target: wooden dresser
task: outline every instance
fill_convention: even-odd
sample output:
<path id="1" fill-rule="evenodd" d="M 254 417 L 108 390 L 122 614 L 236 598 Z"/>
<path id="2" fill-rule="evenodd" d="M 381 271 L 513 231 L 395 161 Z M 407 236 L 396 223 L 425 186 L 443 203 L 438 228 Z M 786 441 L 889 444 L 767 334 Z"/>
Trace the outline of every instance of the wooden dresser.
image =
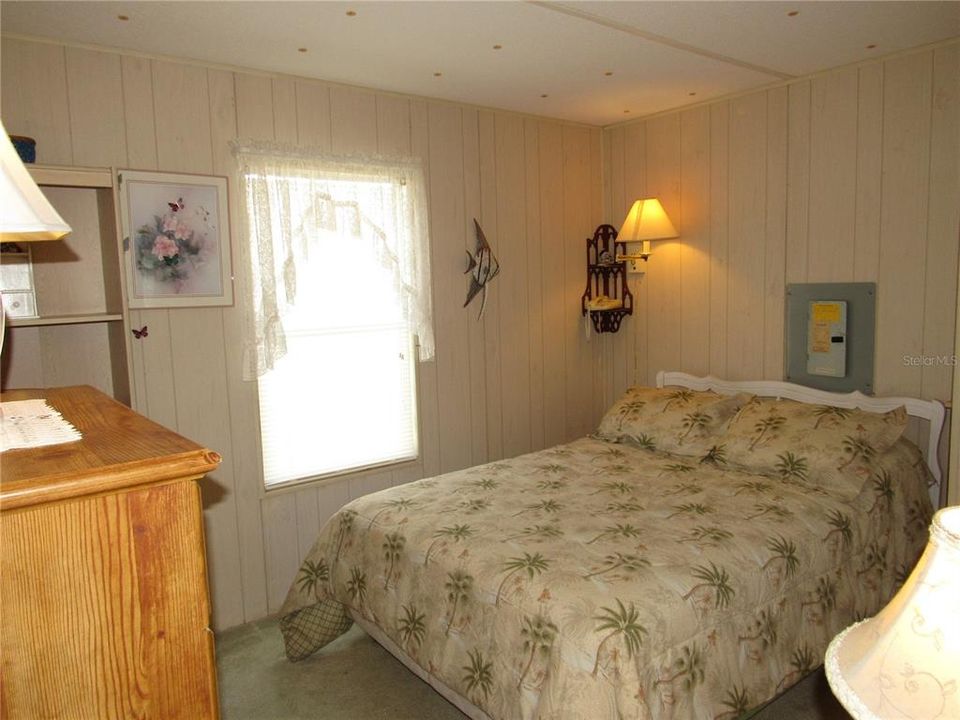
<path id="1" fill-rule="evenodd" d="M 205 551 L 198 480 L 219 465 L 220 456 L 140 416 L 90 386 L 42 390 L 17 390 L 1 394 L 2 401 L 44 398 L 84 435 L 81 441 L 32 449 L 11 450 L 0 454 L 0 660 L 0 715 L 4 718 L 120 718 L 194 719 L 218 717 L 213 635 L 210 629 Z"/>

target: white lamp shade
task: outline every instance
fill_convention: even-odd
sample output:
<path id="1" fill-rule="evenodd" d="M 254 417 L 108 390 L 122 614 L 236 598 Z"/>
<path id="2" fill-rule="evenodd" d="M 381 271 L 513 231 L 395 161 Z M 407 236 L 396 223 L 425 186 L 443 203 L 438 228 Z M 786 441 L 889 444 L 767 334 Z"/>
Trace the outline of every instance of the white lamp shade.
<path id="1" fill-rule="evenodd" d="M 0 240 L 7 242 L 24 242 L 59 239 L 70 232 L 71 228 L 58 214 L 34 182 L 13 146 L 4 127 L 0 121 L 0 205 Z"/>
<path id="2" fill-rule="evenodd" d="M 634 202 L 618 233 L 617 241 L 622 242 L 635 242 L 670 238 L 677 237 L 678 233 L 657 198 L 645 198 Z"/>
<path id="3" fill-rule="evenodd" d="M 934 516 L 928 545 L 917 566 L 893 600 L 874 617 L 847 628 L 832 641 L 826 653 L 826 673 L 833 692 L 851 715 L 859 720 L 935 720 L 960 719 L 960 506 L 942 509 Z"/>

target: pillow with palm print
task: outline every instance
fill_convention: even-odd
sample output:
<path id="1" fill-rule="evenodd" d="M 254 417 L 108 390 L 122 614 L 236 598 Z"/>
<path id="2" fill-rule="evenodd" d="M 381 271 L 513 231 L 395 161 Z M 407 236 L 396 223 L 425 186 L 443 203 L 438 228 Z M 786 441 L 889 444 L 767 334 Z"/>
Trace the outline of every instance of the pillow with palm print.
<path id="1" fill-rule="evenodd" d="M 740 407 L 753 396 L 746 394 L 726 396 L 707 391 L 697 391 L 684 388 L 656 388 L 636 386 L 628 389 L 623 397 L 611 407 L 602 420 L 596 435 L 602 439 L 620 442 L 626 441 L 648 449 L 689 456 L 704 456 L 717 442 L 717 438 Z"/>
<path id="2" fill-rule="evenodd" d="M 824 487 L 842 487 L 845 481 L 852 481 L 851 488 L 857 490 L 873 471 L 873 462 L 897 441 L 906 427 L 907 413 L 904 407 L 883 413 L 796 402 L 791 400 L 754 397 L 739 410 L 728 426 L 721 442 L 727 462 L 748 470 L 773 475 L 784 481 Z"/>

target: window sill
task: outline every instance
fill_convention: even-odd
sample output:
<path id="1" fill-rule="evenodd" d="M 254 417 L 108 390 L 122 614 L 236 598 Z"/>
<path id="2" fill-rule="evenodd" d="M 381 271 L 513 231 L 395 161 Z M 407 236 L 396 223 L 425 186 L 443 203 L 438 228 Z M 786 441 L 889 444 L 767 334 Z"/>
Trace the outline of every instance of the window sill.
<path id="1" fill-rule="evenodd" d="M 262 487 L 261 496 L 265 498 L 278 496 L 285 493 L 296 492 L 306 489 L 326 486 L 388 471 L 405 470 L 422 466 L 422 458 L 418 455 L 410 458 L 389 461 L 361 467 L 293 480 Z"/>

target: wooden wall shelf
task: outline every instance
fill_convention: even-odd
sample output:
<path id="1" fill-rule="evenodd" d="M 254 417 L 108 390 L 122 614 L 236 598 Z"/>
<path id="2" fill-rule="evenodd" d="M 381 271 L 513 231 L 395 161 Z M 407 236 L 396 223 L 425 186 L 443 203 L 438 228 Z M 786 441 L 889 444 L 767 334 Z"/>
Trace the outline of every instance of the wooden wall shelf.
<path id="1" fill-rule="evenodd" d="M 609 332 L 614 333 L 619 330 L 622 320 L 633 312 L 633 298 L 626 281 L 626 262 L 615 259 L 626 252 L 626 243 L 616 242 L 617 232 L 613 226 L 605 224 L 597 227 L 593 237 L 586 240 L 587 263 L 587 280 L 586 289 L 581 299 L 581 307 L 583 316 L 589 314 L 596 332 L 600 333 Z M 597 309 L 590 308 L 590 304 L 601 296 L 609 298 L 616 307 Z"/>

